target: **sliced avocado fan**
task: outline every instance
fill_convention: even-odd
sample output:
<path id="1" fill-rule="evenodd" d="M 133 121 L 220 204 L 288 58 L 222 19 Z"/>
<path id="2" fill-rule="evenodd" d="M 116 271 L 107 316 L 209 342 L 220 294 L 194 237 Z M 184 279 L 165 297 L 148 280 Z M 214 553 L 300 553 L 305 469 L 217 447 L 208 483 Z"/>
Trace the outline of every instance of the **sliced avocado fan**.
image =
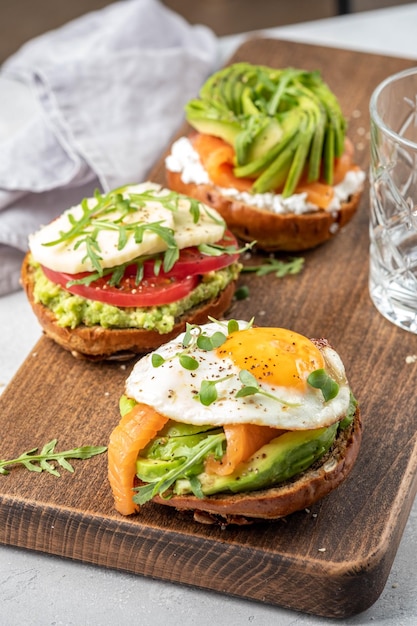
<path id="1" fill-rule="evenodd" d="M 323 178 L 329 185 L 333 183 L 334 160 L 343 154 L 346 129 L 346 122 L 336 97 L 322 79 L 318 71 L 310 72 L 294 68 L 278 69 L 246 63 L 235 63 L 212 75 L 201 88 L 199 97 L 188 102 L 185 108 L 187 121 L 197 131 L 219 137 L 234 147 L 235 153 L 234 176 L 254 178 L 253 193 L 261 193 L 281 189 L 285 198 L 292 195 L 305 171 L 308 183 Z"/>

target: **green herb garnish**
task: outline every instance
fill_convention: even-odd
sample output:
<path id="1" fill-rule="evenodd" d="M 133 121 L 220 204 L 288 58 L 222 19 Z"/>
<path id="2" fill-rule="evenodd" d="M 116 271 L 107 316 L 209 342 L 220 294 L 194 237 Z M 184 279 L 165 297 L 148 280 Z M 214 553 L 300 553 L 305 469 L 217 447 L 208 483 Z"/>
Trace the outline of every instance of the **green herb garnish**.
<path id="1" fill-rule="evenodd" d="M 339 389 L 339 384 L 329 376 L 324 369 L 319 369 L 314 371 L 308 376 L 307 380 L 308 384 L 314 388 L 320 389 L 326 402 L 332 399 L 337 396 Z"/>
<path id="2" fill-rule="evenodd" d="M 281 278 L 287 275 L 293 275 L 302 271 L 304 264 L 304 257 L 296 257 L 285 261 L 274 258 L 267 258 L 264 263 L 252 266 L 248 265 L 242 267 L 242 273 L 249 273 L 251 272 L 258 276 L 263 276 L 272 273 L 274 273 L 276 277 Z"/>
<path id="3" fill-rule="evenodd" d="M 190 370 L 194 370 L 198 368 L 198 361 L 193 357 L 188 354 L 196 347 L 204 351 L 210 351 L 220 346 L 226 341 L 227 337 L 222 332 L 218 331 L 214 333 L 210 336 L 203 333 L 201 326 L 194 324 L 186 323 L 186 331 L 182 340 L 183 350 L 166 359 L 158 353 L 153 353 L 151 359 L 153 367 L 160 367 L 164 362 L 178 358 L 181 365 L 184 369 Z M 233 329 L 235 327 L 232 322 Z"/>
<path id="4" fill-rule="evenodd" d="M 240 301 L 248 298 L 250 292 L 248 286 L 244 285 L 242 285 L 235 290 L 234 296 L 236 300 Z"/>
<path id="5" fill-rule="evenodd" d="M 187 476 L 187 472 L 201 459 L 205 457 L 210 452 L 217 450 L 219 455 L 220 446 L 226 438 L 223 432 L 222 434 L 210 435 L 204 439 L 197 445 L 187 450 L 185 446 L 183 447 L 184 457 L 183 462 L 178 466 L 167 472 L 164 477 L 148 484 L 135 488 L 136 494 L 133 498 L 133 501 L 140 505 L 150 500 L 159 493 L 162 497 L 172 485 L 180 478 Z M 194 494 L 198 496 L 201 492 L 195 482 L 198 478 L 194 478 Z"/>
<path id="6" fill-rule="evenodd" d="M 60 474 L 52 463 L 55 462 L 64 469 L 70 472 L 74 472 L 74 469 L 67 459 L 87 459 L 106 451 L 108 447 L 98 446 L 84 446 L 60 452 L 55 451 L 57 440 L 54 439 L 44 445 L 40 452 L 37 455 L 38 448 L 34 448 L 22 454 L 18 457 L 10 460 L 0 460 L 0 474 L 5 475 L 9 473 L 8 467 L 14 465 L 23 465 L 27 470 L 38 473 L 45 471 L 59 477 Z"/>
<path id="7" fill-rule="evenodd" d="M 290 403 L 262 389 L 259 384 L 257 380 L 249 371 L 245 370 L 241 370 L 239 374 L 239 378 L 243 385 L 243 386 L 236 394 L 236 398 L 246 397 L 251 395 L 258 394 L 276 401 L 286 406 L 296 407 L 301 405 L 298 403 Z"/>
<path id="8" fill-rule="evenodd" d="M 217 400 L 218 396 L 216 385 L 229 379 L 234 375 L 229 375 L 224 377 L 213 380 L 203 380 L 201 384 L 199 394 L 195 398 L 200 401 L 200 403 L 207 407 Z"/>

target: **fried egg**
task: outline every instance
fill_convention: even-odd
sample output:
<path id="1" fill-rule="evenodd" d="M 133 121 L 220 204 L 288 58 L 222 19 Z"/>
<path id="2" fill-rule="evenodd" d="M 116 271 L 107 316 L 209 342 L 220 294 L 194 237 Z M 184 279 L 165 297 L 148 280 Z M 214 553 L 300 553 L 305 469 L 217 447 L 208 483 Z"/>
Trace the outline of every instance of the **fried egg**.
<path id="1" fill-rule="evenodd" d="M 126 395 L 140 403 L 149 405 L 159 412 L 176 421 L 190 424 L 219 426 L 234 423 L 249 423 L 291 430 L 304 430 L 328 426 L 345 417 L 349 406 L 350 391 L 341 357 L 325 342 L 315 342 L 293 331 L 281 328 L 257 327 L 245 321 L 234 322 L 235 330 L 228 332 L 228 321 L 191 327 L 184 333 L 136 363 L 126 382 Z M 323 370 L 338 384 L 337 395 L 326 401 L 322 389 L 313 387 L 307 380 L 312 371 Z"/>

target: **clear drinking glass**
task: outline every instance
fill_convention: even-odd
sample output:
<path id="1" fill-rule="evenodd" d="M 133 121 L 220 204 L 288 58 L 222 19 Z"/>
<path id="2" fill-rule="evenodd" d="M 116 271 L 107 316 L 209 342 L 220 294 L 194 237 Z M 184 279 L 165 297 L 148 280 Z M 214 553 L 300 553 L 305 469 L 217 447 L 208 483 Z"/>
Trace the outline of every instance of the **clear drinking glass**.
<path id="1" fill-rule="evenodd" d="M 378 311 L 392 322 L 406 330 L 417 333 L 417 67 L 391 76 L 384 81 L 375 89 L 370 102 L 371 132 L 370 203 L 370 264 L 369 285 L 370 295 Z"/>

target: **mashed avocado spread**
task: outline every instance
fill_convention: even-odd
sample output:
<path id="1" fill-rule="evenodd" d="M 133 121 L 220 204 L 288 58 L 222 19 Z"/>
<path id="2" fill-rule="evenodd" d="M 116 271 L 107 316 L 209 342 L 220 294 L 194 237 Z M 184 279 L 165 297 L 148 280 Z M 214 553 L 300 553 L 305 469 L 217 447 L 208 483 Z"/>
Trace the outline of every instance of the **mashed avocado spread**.
<path id="1" fill-rule="evenodd" d="M 50 309 L 56 317 L 58 325 L 62 327 L 69 327 L 73 329 L 82 324 L 89 326 L 100 325 L 105 328 L 138 328 L 156 331 L 163 334 L 171 331 L 176 321 L 182 314 L 203 302 L 216 297 L 231 282 L 238 278 L 240 266 L 237 262 L 224 269 L 203 275 L 200 283 L 188 296 L 176 302 L 160 306 L 128 308 L 122 308 L 74 295 L 47 279 L 39 265 L 32 261 L 32 265 L 34 269 L 34 299 Z"/>

